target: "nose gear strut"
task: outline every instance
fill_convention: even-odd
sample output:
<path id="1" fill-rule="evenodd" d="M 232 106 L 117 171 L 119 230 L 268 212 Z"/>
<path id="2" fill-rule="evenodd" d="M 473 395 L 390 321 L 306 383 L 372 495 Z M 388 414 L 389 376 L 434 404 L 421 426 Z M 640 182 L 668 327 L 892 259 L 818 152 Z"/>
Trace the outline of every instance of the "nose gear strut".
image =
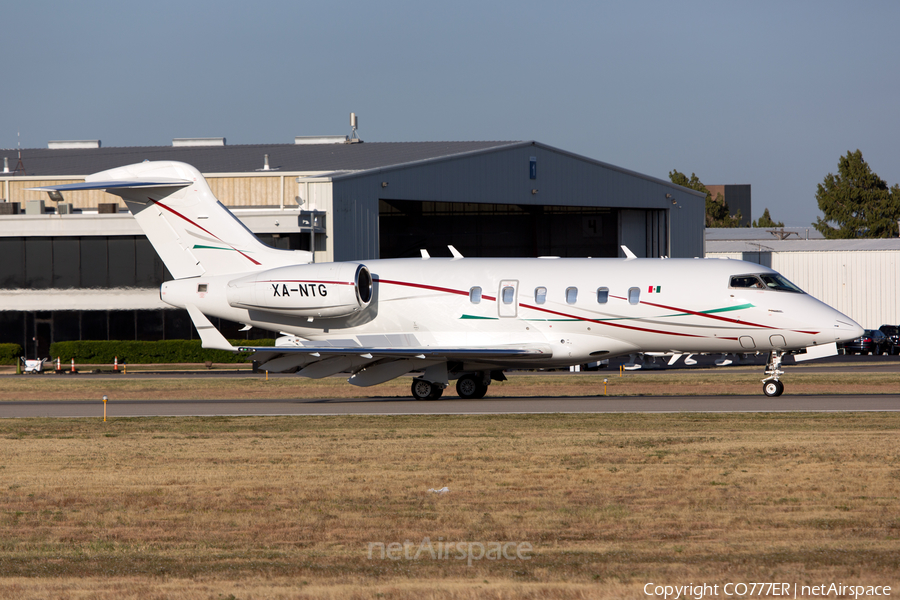
<path id="1" fill-rule="evenodd" d="M 765 374 L 768 376 L 762 380 L 763 384 L 763 391 L 766 396 L 773 397 L 780 396 L 784 390 L 784 385 L 778 378 L 785 373 L 781 369 L 782 359 L 786 353 L 782 351 L 772 351 L 767 360 Z"/>

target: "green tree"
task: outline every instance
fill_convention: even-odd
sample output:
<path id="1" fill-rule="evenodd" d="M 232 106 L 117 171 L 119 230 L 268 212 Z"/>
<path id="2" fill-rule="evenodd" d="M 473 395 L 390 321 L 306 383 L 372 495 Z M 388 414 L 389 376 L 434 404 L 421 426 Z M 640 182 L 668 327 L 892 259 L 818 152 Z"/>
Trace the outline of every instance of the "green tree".
<path id="1" fill-rule="evenodd" d="M 693 172 L 690 178 L 674 169 L 668 174 L 672 183 L 706 194 L 705 206 L 706 210 L 706 227 L 739 227 L 742 216 L 739 209 L 734 217 L 730 215 L 729 209 L 721 193 L 717 193 L 716 198 L 712 198 L 711 193 Z"/>
<path id="2" fill-rule="evenodd" d="M 762 216 L 758 220 L 754 221 L 751 226 L 755 228 L 780 227 L 784 227 L 784 222 L 776 222 L 771 218 L 768 207 L 766 208 Z"/>
<path id="3" fill-rule="evenodd" d="M 814 227 L 827 238 L 883 238 L 896 236 L 898 231 L 897 221 L 900 216 L 900 188 L 896 185 L 889 189 L 886 182 L 876 175 L 864 160 L 861 151 L 857 149 L 841 157 L 838 164 L 838 175 L 829 173 L 822 184 L 818 184 L 816 196 L 819 208 L 824 214 L 824 218 L 818 217 Z"/>

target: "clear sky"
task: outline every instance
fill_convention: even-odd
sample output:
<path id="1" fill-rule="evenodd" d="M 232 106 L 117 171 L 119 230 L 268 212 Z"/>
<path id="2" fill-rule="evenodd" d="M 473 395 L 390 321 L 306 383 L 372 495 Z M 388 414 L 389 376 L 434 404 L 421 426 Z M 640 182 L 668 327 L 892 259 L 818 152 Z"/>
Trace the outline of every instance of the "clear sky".
<path id="1" fill-rule="evenodd" d="M 532 140 L 666 180 L 671 169 L 697 174 L 705 184 L 752 184 L 753 219 L 768 207 L 773 217 L 789 225 L 808 226 L 820 214 L 814 197 L 817 186 L 848 150 L 860 149 L 868 164 L 890 185 L 900 183 L 900 44 L 897 36 L 900 2 L 768 1 L 492 2 L 488 0 L 355 2 L 279 0 L 155 0 L 151 2 L 0 0 L 1 45 L 6 61 L 0 77 L 0 148 L 15 148 L 19 131 L 23 148 L 45 147 L 50 140 L 100 139 L 104 147 L 169 145 L 174 137 L 225 137 L 228 144 L 291 143 L 296 135 L 350 134 L 349 112 L 357 112 L 363 141 Z"/>

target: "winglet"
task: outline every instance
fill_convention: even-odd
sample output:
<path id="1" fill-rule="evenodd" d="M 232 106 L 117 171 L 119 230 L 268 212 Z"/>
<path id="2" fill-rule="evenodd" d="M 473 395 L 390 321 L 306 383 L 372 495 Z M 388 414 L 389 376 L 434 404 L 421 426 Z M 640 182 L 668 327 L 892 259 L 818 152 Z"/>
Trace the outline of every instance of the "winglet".
<path id="1" fill-rule="evenodd" d="M 627 260 L 639 258 L 627 247 L 628 246 L 623 245 L 620 246 L 626 256 Z"/>
<path id="2" fill-rule="evenodd" d="M 448 245 L 448 249 L 449 249 L 454 259 L 458 259 L 463 258 L 463 255 L 452 245 Z"/>
<path id="3" fill-rule="evenodd" d="M 215 328 L 209 320 L 195 305 L 187 304 L 186 308 L 201 338 L 203 348 L 224 350 L 237 352 L 238 349 L 229 343 L 219 330 Z"/>

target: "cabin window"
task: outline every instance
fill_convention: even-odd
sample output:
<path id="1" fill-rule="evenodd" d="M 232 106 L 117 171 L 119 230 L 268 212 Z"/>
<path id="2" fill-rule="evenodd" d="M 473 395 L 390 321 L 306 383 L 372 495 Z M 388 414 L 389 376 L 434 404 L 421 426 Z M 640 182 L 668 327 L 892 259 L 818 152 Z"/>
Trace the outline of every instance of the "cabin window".
<path id="1" fill-rule="evenodd" d="M 602 287 L 597 289 L 597 303 L 604 304 L 608 302 L 609 292 L 608 288 Z"/>
<path id="2" fill-rule="evenodd" d="M 470 288 L 469 295 L 470 303 L 477 304 L 481 302 L 482 292 L 482 288 L 478 286 L 473 286 L 475 287 Z"/>
<path id="3" fill-rule="evenodd" d="M 628 290 L 628 300 L 630 304 L 635 305 L 639 304 L 640 300 L 640 289 L 636 287 L 633 287 Z"/>
<path id="4" fill-rule="evenodd" d="M 501 297 L 502 303 L 508 305 L 512 304 L 514 299 L 515 293 L 515 288 L 510 286 L 506 286 L 502 288 Z"/>
<path id="5" fill-rule="evenodd" d="M 547 288 L 542 286 L 536 288 L 534 294 L 536 304 L 543 304 L 546 302 Z"/>
<path id="6" fill-rule="evenodd" d="M 577 299 L 577 293 L 578 291 L 576 287 L 570 287 L 566 289 L 565 297 L 566 295 L 566 302 L 569 304 L 575 304 Z"/>
<path id="7" fill-rule="evenodd" d="M 208 284 L 204 283 L 198 284 L 197 291 L 199 293 L 206 293 L 208 288 Z"/>

